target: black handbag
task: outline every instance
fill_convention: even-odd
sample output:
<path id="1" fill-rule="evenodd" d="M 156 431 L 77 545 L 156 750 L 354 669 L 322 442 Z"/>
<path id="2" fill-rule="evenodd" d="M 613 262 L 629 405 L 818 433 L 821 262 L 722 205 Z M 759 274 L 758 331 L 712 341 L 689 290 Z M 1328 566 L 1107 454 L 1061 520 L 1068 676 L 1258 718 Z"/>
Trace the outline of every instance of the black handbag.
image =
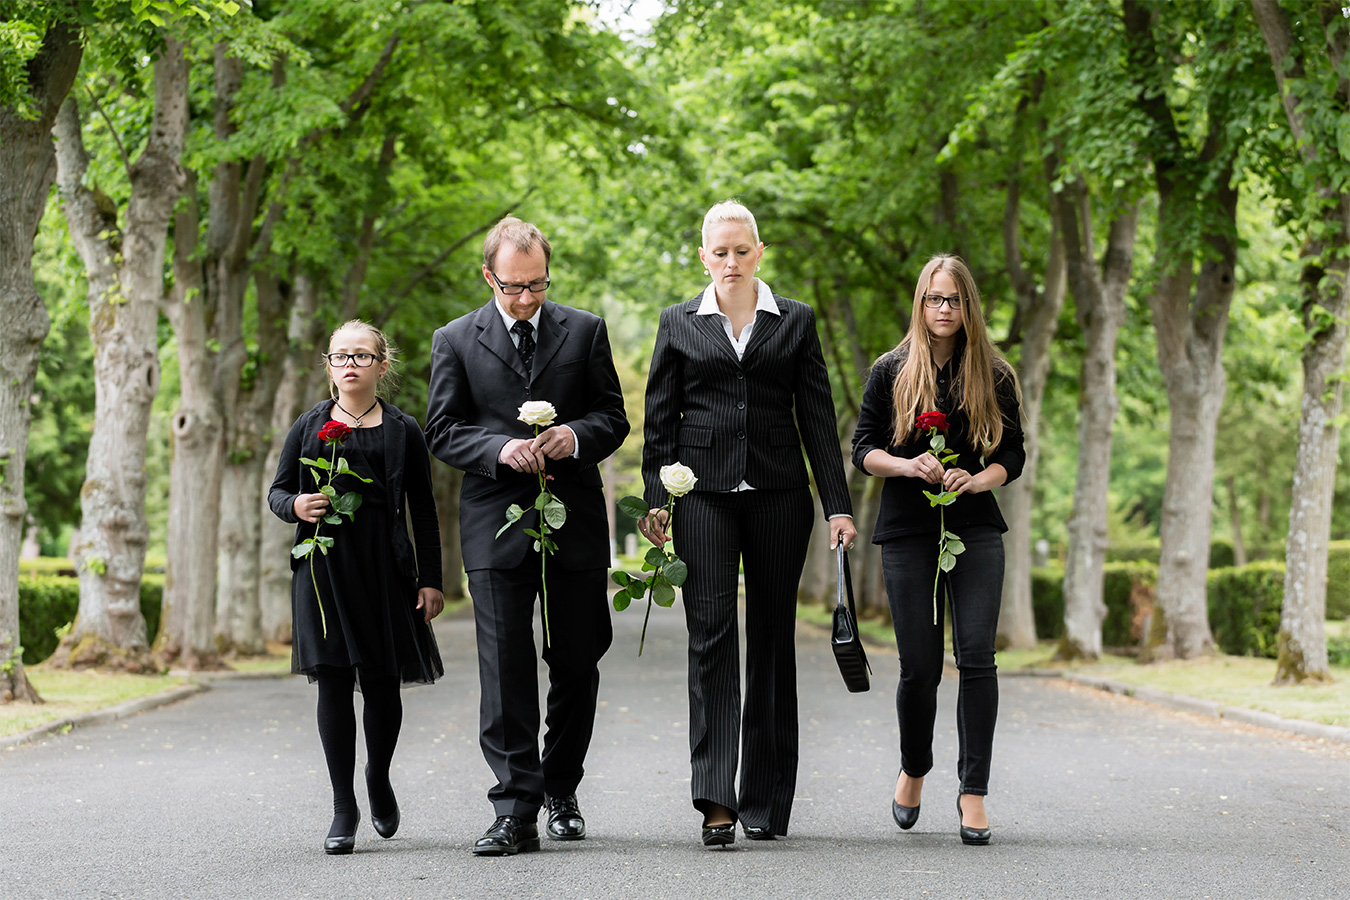
<path id="1" fill-rule="evenodd" d="M 841 541 L 836 549 L 838 569 L 837 598 L 832 620 L 831 645 L 838 665 L 847 688 L 851 692 L 866 692 L 870 686 L 870 667 L 859 635 L 854 607 L 850 571 L 846 553 Z"/>

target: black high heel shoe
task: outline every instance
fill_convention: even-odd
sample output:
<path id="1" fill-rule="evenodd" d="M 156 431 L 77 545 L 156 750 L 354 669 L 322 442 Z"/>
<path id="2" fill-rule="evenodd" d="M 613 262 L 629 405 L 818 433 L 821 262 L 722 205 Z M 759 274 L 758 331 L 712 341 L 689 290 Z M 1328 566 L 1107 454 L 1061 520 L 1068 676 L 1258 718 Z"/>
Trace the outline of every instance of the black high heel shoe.
<path id="1" fill-rule="evenodd" d="M 991 829 L 987 827 L 983 828 L 974 828 L 965 826 L 962 822 L 962 812 L 960 796 L 959 794 L 956 802 L 958 813 L 959 834 L 963 843 L 967 845 L 986 845 L 990 843 L 991 835 Z"/>
<path id="2" fill-rule="evenodd" d="M 921 806 L 907 807 L 900 804 L 893 799 L 892 806 L 893 819 L 902 830 L 909 830 L 915 825 L 918 819 Z"/>
<path id="3" fill-rule="evenodd" d="M 374 806 L 372 802 L 372 824 L 377 833 L 383 838 L 388 839 L 393 837 L 397 831 L 400 824 L 400 811 L 395 797 L 393 811 L 389 816 L 380 817 L 373 814 Z M 370 794 L 370 776 L 369 763 L 365 769 L 368 790 Z M 389 795 L 393 796 L 392 787 L 389 788 Z"/>
<path id="4" fill-rule="evenodd" d="M 326 837 L 324 843 L 324 850 L 327 855 L 345 855 L 354 853 L 356 827 L 360 820 L 359 810 L 352 824 L 351 834 L 346 834 Z"/>

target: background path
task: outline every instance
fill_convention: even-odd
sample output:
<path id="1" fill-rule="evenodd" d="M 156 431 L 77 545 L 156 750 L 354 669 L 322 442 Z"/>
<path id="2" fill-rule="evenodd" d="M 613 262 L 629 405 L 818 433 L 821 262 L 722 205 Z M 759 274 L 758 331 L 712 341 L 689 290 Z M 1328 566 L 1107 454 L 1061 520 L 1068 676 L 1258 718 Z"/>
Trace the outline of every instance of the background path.
<path id="1" fill-rule="evenodd" d="M 792 832 L 786 839 L 708 851 L 697 840 L 699 817 L 689 804 L 683 622 L 679 610 L 654 610 L 644 656 L 636 659 L 641 608 L 615 615 L 616 642 L 604 662 L 596 734 L 580 799 L 591 837 L 513 858 L 475 858 L 468 849 L 493 817 L 484 795 L 492 780 L 476 744 L 478 689 L 471 617 L 454 618 L 437 626 L 448 677 L 433 687 L 404 691 L 406 721 L 393 772 L 404 821 L 395 840 L 381 841 L 369 826 L 363 786 L 357 790 L 364 818 L 353 857 L 328 857 L 319 849 L 331 815 L 330 796 L 313 719 L 315 695 L 304 679 L 225 682 L 185 701 L 109 725 L 83 729 L 0 754 L 0 896 L 7 898 L 124 897 L 149 898 L 681 898 L 839 897 L 856 898 L 1117 897 L 1346 898 L 1350 888 L 1350 748 L 1174 712 L 1048 679 L 1004 677 L 990 810 L 995 842 L 987 848 L 962 846 L 955 832 L 955 677 L 944 678 L 935 757 L 918 826 L 904 834 L 890 821 L 889 800 L 898 764 L 894 653 L 875 653 L 873 691 L 855 696 L 844 691 L 822 632 L 804 625 L 798 635 L 803 746 Z"/>

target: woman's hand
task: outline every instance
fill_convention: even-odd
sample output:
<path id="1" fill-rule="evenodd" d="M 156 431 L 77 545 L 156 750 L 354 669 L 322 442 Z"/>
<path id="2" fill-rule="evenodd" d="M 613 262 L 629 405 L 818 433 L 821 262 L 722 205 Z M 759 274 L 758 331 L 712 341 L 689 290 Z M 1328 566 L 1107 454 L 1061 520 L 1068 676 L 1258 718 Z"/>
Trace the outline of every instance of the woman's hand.
<path id="1" fill-rule="evenodd" d="M 442 591 L 434 588 L 424 587 L 419 589 L 416 608 L 424 611 L 424 622 L 428 623 L 442 612 L 444 605 L 444 596 Z"/>
<path id="2" fill-rule="evenodd" d="M 933 484 L 941 483 L 946 471 L 940 461 L 929 452 L 925 452 L 911 459 L 896 458 L 901 476 L 918 478 Z"/>
<path id="3" fill-rule="evenodd" d="M 666 529 L 669 519 L 669 513 L 663 508 L 653 508 L 646 517 L 638 520 L 639 531 L 658 548 L 663 548 L 668 538 Z"/>
<path id="4" fill-rule="evenodd" d="M 829 518 L 830 538 L 830 549 L 835 549 L 841 542 L 845 551 L 849 550 L 856 539 L 857 532 L 851 517 L 846 515 L 838 515 Z"/>
<path id="5" fill-rule="evenodd" d="M 943 477 L 944 491 L 954 491 L 958 494 L 983 492 L 1006 482 L 1006 470 L 1001 464 L 993 464 L 979 474 L 973 475 L 963 469 L 952 468 L 947 470 Z"/>
<path id="6" fill-rule="evenodd" d="M 329 500 L 323 493 L 299 494 L 293 502 L 293 511 L 300 520 L 311 523 L 317 523 L 328 506 Z"/>

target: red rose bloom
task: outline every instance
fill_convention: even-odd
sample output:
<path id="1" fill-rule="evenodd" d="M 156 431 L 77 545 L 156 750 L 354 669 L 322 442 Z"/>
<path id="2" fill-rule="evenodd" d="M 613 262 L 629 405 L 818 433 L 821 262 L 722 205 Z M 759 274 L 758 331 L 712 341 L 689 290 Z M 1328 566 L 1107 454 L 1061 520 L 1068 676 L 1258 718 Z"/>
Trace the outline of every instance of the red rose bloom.
<path id="1" fill-rule="evenodd" d="M 335 420 L 328 420 L 320 430 L 318 436 L 325 443 L 334 443 L 341 444 L 349 437 L 352 431 L 351 427 L 342 422 Z"/>
<path id="2" fill-rule="evenodd" d="M 921 414 L 916 420 L 915 427 L 918 431 L 927 433 L 930 428 L 936 428 L 940 433 L 945 433 L 948 428 L 948 424 L 946 415 L 938 410 Z"/>

